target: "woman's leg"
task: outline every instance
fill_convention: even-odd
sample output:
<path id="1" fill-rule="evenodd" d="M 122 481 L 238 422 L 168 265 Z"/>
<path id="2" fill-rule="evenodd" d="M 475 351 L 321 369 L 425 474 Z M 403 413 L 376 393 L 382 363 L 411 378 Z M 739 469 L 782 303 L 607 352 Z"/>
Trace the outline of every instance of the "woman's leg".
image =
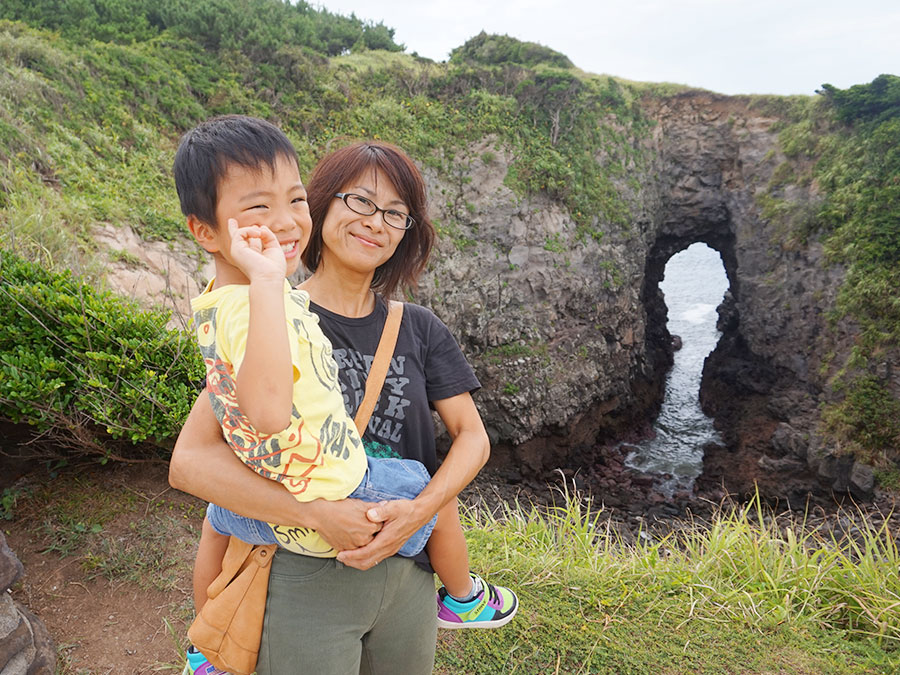
<path id="1" fill-rule="evenodd" d="M 398 673 L 424 675 L 432 671 L 436 634 L 436 609 L 433 576 L 420 569 L 410 560 L 394 556 L 364 572 L 343 565 L 333 559 L 318 559 L 279 550 L 273 559 L 257 675 L 345 675 L 361 672 L 383 675 Z"/>
<path id="2" fill-rule="evenodd" d="M 437 522 L 426 546 L 426 550 L 432 566 L 446 589 L 452 596 L 465 597 L 471 592 L 473 583 L 469 571 L 469 561 L 467 543 L 464 536 L 459 517 L 458 503 L 455 498 L 439 511 Z"/>
<path id="3" fill-rule="evenodd" d="M 361 675 L 393 675 L 401 673 L 412 675 L 427 675 L 433 672 L 437 624 L 434 579 L 432 574 L 425 571 L 408 558 L 394 556 L 383 561 L 362 575 L 377 571 L 384 577 L 383 600 L 376 621 L 363 640 L 362 662 L 359 671 Z"/>

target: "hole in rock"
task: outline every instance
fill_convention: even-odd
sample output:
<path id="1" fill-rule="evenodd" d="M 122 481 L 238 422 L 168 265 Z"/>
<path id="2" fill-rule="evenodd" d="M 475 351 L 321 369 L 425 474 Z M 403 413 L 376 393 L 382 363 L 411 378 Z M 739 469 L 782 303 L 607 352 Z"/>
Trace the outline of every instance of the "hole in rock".
<path id="1" fill-rule="evenodd" d="M 703 446 L 710 442 L 721 442 L 712 420 L 701 411 L 699 400 L 699 392 L 704 360 L 715 347 L 720 334 L 716 327 L 717 309 L 729 284 L 720 254 L 705 244 L 696 243 L 672 256 L 666 264 L 664 277 L 658 286 L 664 295 L 668 316 L 667 327 L 678 347 L 674 354 L 674 363 L 667 375 L 663 403 L 653 427 L 653 437 L 640 443 L 627 446 L 626 465 L 642 473 L 666 476 L 658 487 L 662 492 L 670 494 L 675 490 L 691 488 L 694 480 L 702 471 Z"/>

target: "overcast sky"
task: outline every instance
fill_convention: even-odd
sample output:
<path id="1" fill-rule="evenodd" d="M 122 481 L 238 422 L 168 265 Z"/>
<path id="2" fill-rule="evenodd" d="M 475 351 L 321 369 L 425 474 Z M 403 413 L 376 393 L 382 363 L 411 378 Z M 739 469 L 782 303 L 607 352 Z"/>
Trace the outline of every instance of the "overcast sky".
<path id="1" fill-rule="evenodd" d="M 395 40 L 411 51 L 440 62 L 448 59 L 449 51 L 483 30 L 543 44 L 567 55 L 576 66 L 588 72 L 613 75 L 631 80 L 687 84 L 727 94 L 749 93 L 812 94 L 824 82 L 843 88 L 870 81 L 882 73 L 900 74 L 900 0 L 373 0 L 311 0 L 331 11 L 385 24 L 395 30 Z"/>

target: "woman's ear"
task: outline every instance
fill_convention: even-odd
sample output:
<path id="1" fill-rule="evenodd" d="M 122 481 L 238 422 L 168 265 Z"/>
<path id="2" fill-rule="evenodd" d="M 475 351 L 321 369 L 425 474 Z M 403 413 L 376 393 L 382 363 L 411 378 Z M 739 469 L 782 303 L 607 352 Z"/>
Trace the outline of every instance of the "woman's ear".
<path id="1" fill-rule="evenodd" d="M 219 251 L 217 236 L 217 231 L 210 225 L 191 214 L 187 219 L 187 224 L 188 228 L 200 246 L 210 253 L 215 253 Z"/>

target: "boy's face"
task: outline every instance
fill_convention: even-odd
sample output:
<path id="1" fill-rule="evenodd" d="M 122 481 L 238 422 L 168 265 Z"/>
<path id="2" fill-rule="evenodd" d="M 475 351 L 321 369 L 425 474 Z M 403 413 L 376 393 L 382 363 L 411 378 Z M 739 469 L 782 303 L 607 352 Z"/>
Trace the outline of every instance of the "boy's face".
<path id="1" fill-rule="evenodd" d="M 311 229 L 311 222 L 306 192 L 299 175 L 298 167 L 292 158 L 279 156 L 272 171 L 266 164 L 254 170 L 238 165 L 230 165 L 218 186 L 218 202 L 216 208 L 216 229 L 212 228 L 189 218 L 189 226 L 200 244 L 216 256 L 217 283 L 247 283 L 246 279 L 230 258 L 231 239 L 227 224 L 229 218 L 236 218 L 239 228 L 254 225 L 267 226 L 278 240 L 285 255 L 288 277 L 298 269 L 301 254 L 307 245 Z"/>

